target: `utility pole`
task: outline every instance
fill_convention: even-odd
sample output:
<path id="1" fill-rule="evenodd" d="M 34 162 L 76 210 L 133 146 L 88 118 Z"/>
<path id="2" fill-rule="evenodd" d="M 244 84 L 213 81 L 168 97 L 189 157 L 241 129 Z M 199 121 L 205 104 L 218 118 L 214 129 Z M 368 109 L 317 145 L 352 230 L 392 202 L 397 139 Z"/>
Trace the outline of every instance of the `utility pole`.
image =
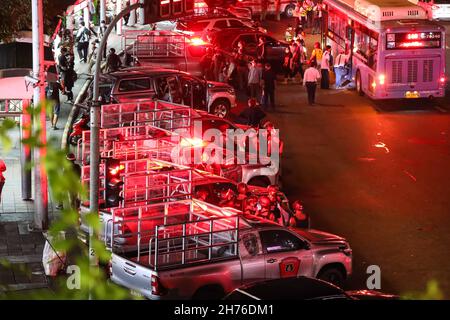
<path id="1" fill-rule="evenodd" d="M 137 0 L 143 5 L 137 10 L 139 10 L 139 15 L 138 24 L 143 25 L 145 24 L 145 11 L 143 6 L 145 0 Z"/>
<path id="2" fill-rule="evenodd" d="M 106 23 L 106 0 L 100 0 L 100 17 L 99 26 L 101 22 L 101 21 L 105 21 Z"/>
<path id="3" fill-rule="evenodd" d="M 102 55 L 98 54 L 95 65 L 93 84 L 93 98 L 90 109 L 90 181 L 89 194 L 90 212 L 98 215 L 99 209 L 99 175 L 100 157 L 99 142 L 100 120 L 99 82 L 100 75 L 101 71 Z M 103 37 L 102 38 L 98 50 L 99 54 L 105 50 L 108 37 L 114 28 L 114 27 L 127 13 L 138 8 L 143 4 L 137 3 L 126 8 L 118 14 L 108 26 Z M 91 225 L 89 228 L 89 260 L 91 268 L 96 268 L 98 264 L 97 256 L 93 247 L 92 244 L 96 238 L 95 229 Z"/>
<path id="4" fill-rule="evenodd" d="M 28 167 L 31 162 L 31 149 L 28 145 L 22 144 L 21 151 L 21 172 L 22 200 L 28 200 L 32 199 L 32 170 Z M 30 138 L 31 132 L 32 118 L 30 110 L 31 106 L 30 99 L 22 100 L 21 129 L 21 140 Z"/>
<path id="5" fill-rule="evenodd" d="M 116 31 L 117 35 L 122 35 L 123 21 L 121 18 L 120 20 L 116 22 L 117 26 Z M 117 17 L 122 11 L 122 0 L 116 0 L 116 11 Z M 129 13 L 129 12 L 130 11 L 126 12 Z M 123 14 L 122 17 L 124 16 Z M 100 52 L 102 52 L 101 50 Z"/>
<path id="6" fill-rule="evenodd" d="M 33 127 L 40 129 L 39 142 L 44 146 L 39 148 L 34 148 L 34 159 L 35 165 L 34 169 L 35 185 L 35 191 L 34 195 L 35 205 L 35 212 L 34 221 L 36 229 L 44 230 L 48 230 L 48 184 L 47 177 L 42 161 L 46 154 L 46 111 L 43 106 L 39 114 L 34 119 Z M 45 80 L 44 47 L 43 14 L 43 0 L 32 0 L 32 25 L 33 59 L 33 77 L 39 80 L 34 89 L 33 103 L 35 109 L 45 98 Z"/>

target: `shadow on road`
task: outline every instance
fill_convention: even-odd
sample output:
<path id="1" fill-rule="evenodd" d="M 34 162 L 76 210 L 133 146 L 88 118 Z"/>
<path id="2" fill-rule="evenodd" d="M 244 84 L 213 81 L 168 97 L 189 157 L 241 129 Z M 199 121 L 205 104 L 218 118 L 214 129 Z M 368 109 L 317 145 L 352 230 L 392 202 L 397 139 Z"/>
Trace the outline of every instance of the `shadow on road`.
<path id="1" fill-rule="evenodd" d="M 418 100 L 377 100 L 379 101 L 372 100 L 371 102 L 376 110 L 380 113 L 391 113 L 404 112 L 408 113 L 423 112 L 446 113 L 450 111 L 443 107 L 449 103 L 441 99 L 430 100 L 428 99 L 420 99 Z"/>

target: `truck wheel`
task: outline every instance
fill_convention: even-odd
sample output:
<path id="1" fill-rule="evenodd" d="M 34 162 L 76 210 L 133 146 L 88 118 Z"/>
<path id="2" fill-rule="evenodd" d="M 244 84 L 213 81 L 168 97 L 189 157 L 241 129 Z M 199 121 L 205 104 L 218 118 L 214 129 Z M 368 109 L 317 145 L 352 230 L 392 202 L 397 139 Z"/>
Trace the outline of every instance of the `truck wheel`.
<path id="1" fill-rule="evenodd" d="M 230 102 L 227 100 L 223 99 L 219 99 L 212 104 L 210 113 L 222 118 L 226 118 L 229 114 L 230 106 Z"/>
<path id="2" fill-rule="evenodd" d="M 270 185 L 270 182 L 268 178 L 264 177 L 256 177 L 249 180 L 248 185 L 256 186 L 261 187 L 266 187 Z"/>
<path id="3" fill-rule="evenodd" d="M 225 295 L 225 293 L 223 289 L 220 285 L 208 285 L 203 287 L 202 287 L 197 290 L 193 297 L 193 300 L 217 300 L 222 299 Z"/>
<path id="4" fill-rule="evenodd" d="M 342 287 L 343 283 L 344 283 L 345 277 L 341 270 L 339 268 L 335 267 L 329 267 L 322 270 L 321 270 L 317 277 L 319 279 L 326 281 L 335 285 L 339 287 Z"/>
<path id="5" fill-rule="evenodd" d="M 286 17 L 288 18 L 292 18 L 294 13 L 295 7 L 293 4 L 290 4 L 286 6 L 284 12 Z"/>
<path id="6" fill-rule="evenodd" d="M 360 96 L 364 96 L 364 93 L 362 87 L 362 80 L 361 75 L 359 69 L 356 74 L 356 80 L 355 78 L 356 84 L 356 89 L 357 91 Z"/>

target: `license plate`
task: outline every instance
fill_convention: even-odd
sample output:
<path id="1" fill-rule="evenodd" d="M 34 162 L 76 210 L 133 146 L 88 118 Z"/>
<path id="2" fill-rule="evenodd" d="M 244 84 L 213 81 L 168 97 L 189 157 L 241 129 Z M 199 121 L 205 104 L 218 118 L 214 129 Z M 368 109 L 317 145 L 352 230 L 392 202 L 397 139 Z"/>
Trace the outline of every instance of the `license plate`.
<path id="1" fill-rule="evenodd" d="M 417 92 L 406 92 L 405 94 L 405 98 L 419 98 L 420 96 L 421 95 Z"/>

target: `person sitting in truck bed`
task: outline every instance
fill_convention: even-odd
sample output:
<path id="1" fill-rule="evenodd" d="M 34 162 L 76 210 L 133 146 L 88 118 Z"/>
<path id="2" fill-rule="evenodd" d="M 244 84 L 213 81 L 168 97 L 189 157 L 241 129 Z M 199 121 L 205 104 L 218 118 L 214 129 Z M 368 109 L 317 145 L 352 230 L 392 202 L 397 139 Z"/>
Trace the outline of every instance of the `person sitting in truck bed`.
<path id="1" fill-rule="evenodd" d="M 157 98 L 164 101 L 169 101 L 170 97 L 169 87 L 165 78 L 160 78 L 162 79 L 157 79 L 158 83 L 157 84 Z"/>
<path id="2" fill-rule="evenodd" d="M 220 196 L 219 206 L 222 207 L 229 207 L 234 208 L 236 204 L 235 201 L 236 196 L 234 191 L 231 189 L 225 189 L 221 191 Z"/>
<path id="3" fill-rule="evenodd" d="M 308 228 L 310 227 L 309 220 L 309 216 L 305 213 L 303 211 L 303 207 L 300 201 L 298 201 L 298 200 L 293 203 L 292 207 L 294 211 L 294 215 L 290 218 L 289 222 L 289 226 L 293 227 L 302 228 Z"/>

